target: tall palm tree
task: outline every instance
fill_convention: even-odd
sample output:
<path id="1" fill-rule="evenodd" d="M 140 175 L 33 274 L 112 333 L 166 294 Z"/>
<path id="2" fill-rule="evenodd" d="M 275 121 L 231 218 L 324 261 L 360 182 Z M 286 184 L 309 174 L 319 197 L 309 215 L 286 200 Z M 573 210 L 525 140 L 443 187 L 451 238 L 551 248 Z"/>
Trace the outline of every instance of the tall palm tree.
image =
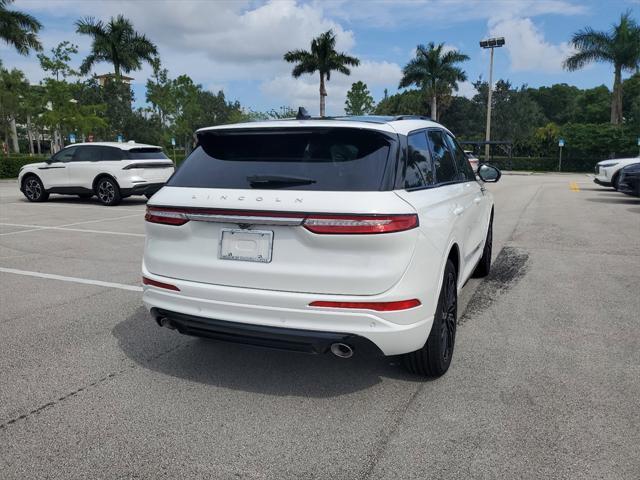
<path id="1" fill-rule="evenodd" d="M 613 93 L 611 105 L 611 124 L 622 124 L 622 72 L 637 70 L 640 65 L 640 27 L 636 21 L 631 18 L 631 12 L 622 13 L 619 24 L 614 24 L 609 32 L 596 31 L 589 27 L 584 28 L 573 35 L 571 42 L 577 52 L 566 59 L 563 66 L 568 70 L 575 71 L 594 61 L 613 63 L 614 69 L 614 76 Z"/>
<path id="2" fill-rule="evenodd" d="M 427 47 L 421 44 L 417 46 L 415 58 L 409 61 L 403 69 L 403 75 L 398 88 L 408 87 L 413 84 L 421 88 L 430 100 L 431 106 L 431 117 L 437 121 L 437 108 L 438 98 L 449 93 L 453 90 L 458 91 L 457 82 L 467 80 L 466 73 L 455 64 L 468 60 L 468 56 L 456 50 L 449 50 L 444 52 L 444 43 L 436 45 L 431 41 Z"/>
<path id="3" fill-rule="evenodd" d="M 108 62 L 113 64 L 115 79 L 120 82 L 122 73 L 127 73 L 131 71 L 140 69 L 143 61 L 151 63 L 157 55 L 157 46 L 144 35 L 137 33 L 129 20 L 125 19 L 121 14 L 115 18 L 111 17 L 108 23 L 89 17 L 76 21 L 77 33 L 88 35 L 92 37 L 93 41 L 91 54 L 86 57 L 80 68 L 81 74 L 86 74 L 98 62 Z"/>
<path id="4" fill-rule="evenodd" d="M 23 55 L 27 55 L 31 49 L 38 51 L 42 50 L 41 44 L 36 35 L 42 27 L 41 23 L 37 21 L 34 17 L 28 14 L 17 11 L 11 11 L 6 8 L 15 0 L 0 0 L 0 39 L 10 45 L 14 46 L 19 53 Z"/>
<path id="5" fill-rule="evenodd" d="M 320 116 L 325 116 L 325 98 L 327 94 L 325 82 L 330 80 L 331 72 L 336 71 L 349 76 L 351 72 L 348 66 L 356 66 L 360 63 L 359 59 L 337 51 L 335 50 L 336 36 L 331 29 L 311 41 L 311 51 L 301 50 L 295 50 L 285 53 L 284 60 L 290 63 L 296 63 L 292 71 L 292 76 L 298 78 L 304 73 L 312 74 L 319 71 L 320 79 Z"/>

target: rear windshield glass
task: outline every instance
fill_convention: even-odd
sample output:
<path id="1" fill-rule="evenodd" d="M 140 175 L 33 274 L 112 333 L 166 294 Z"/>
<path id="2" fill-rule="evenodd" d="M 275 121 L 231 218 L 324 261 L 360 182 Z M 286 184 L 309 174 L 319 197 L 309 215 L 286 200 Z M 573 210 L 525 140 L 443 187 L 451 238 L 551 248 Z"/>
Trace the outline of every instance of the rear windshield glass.
<path id="1" fill-rule="evenodd" d="M 385 174 L 388 160 L 397 143 L 394 137 L 378 131 L 347 128 L 287 128 L 281 129 L 260 129 L 205 132 L 199 136 L 199 145 L 183 163 L 168 183 L 169 186 L 241 189 L 277 189 L 343 191 L 378 191 L 386 188 Z"/>
<path id="2" fill-rule="evenodd" d="M 161 149 L 157 148 L 136 148 L 128 150 L 128 159 L 164 159 L 168 158 Z"/>

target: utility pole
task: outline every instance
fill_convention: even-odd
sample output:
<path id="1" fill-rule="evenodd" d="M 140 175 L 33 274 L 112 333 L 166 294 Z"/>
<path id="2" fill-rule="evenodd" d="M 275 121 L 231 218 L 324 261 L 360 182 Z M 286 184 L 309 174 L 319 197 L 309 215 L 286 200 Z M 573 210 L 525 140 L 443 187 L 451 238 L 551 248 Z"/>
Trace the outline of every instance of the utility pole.
<path id="1" fill-rule="evenodd" d="M 497 38 L 491 38 L 486 40 L 480 41 L 481 48 L 490 49 L 490 63 L 489 76 L 488 91 L 487 114 L 486 125 L 485 142 L 489 142 L 491 137 L 490 133 L 491 129 L 491 119 L 492 99 L 493 77 L 494 48 L 502 47 L 505 43 L 504 37 L 499 37 Z M 485 163 L 489 160 L 490 148 L 489 143 L 485 143 L 485 157 L 484 159 Z"/>

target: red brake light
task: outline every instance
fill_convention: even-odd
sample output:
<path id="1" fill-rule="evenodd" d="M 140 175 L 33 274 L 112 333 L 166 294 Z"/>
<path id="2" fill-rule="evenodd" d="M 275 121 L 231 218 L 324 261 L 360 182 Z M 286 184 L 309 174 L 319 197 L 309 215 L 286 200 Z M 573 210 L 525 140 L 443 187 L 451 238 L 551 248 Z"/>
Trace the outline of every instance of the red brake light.
<path id="1" fill-rule="evenodd" d="M 146 222 L 179 226 L 188 222 L 189 221 L 184 212 L 170 209 L 160 208 L 147 206 L 145 217 Z"/>
<path id="2" fill-rule="evenodd" d="M 154 286 L 156 287 L 174 291 L 180 291 L 180 290 L 177 286 L 153 280 L 143 276 L 142 281 L 144 285 Z"/>
<path id="3" fill-rule="evenodd" d="M 415 228 L 419 224 L 417 215 L 413 214 L 389 215 L 317 215 L 311 214 L 303 221 L 303 226 L 311 232 L 319 234 L 370 234 L 387 233 L 403 231 Z"/>
<path id="4" fill-rule="evenodd" d="M 379 311 L 394 311 L 410 309 L 421 305 L 421 302 L 417 299 L 408 300 L 389 302 L 342 302 L 320 301 L 314 301 L 308 306 L 317 307 L 337 308 L 354 309 L 363 309 Z"/>

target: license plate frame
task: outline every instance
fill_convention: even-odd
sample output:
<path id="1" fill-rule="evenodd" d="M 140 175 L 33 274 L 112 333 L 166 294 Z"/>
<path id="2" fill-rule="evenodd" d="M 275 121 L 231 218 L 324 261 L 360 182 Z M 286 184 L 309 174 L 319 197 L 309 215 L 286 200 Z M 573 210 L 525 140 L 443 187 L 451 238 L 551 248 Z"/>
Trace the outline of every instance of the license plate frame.
<path id="1" fill-rule="evenodd" d="M 273 231 L 267 230 L 253 230 L 225 228 L 221 230 L 219 244 L 219 258 L 222 260 L 227 260 L 244 261 L 258 263 L 270 263 L 272 259 L 273 245 Z M 251 249 L 248 243 L 246 249 L 239 248 L 241 242 L 252 242 L 256 242 L 255 248 Z M 247 251 L 247 254 L 241 254 L 243 250 Z"/>

